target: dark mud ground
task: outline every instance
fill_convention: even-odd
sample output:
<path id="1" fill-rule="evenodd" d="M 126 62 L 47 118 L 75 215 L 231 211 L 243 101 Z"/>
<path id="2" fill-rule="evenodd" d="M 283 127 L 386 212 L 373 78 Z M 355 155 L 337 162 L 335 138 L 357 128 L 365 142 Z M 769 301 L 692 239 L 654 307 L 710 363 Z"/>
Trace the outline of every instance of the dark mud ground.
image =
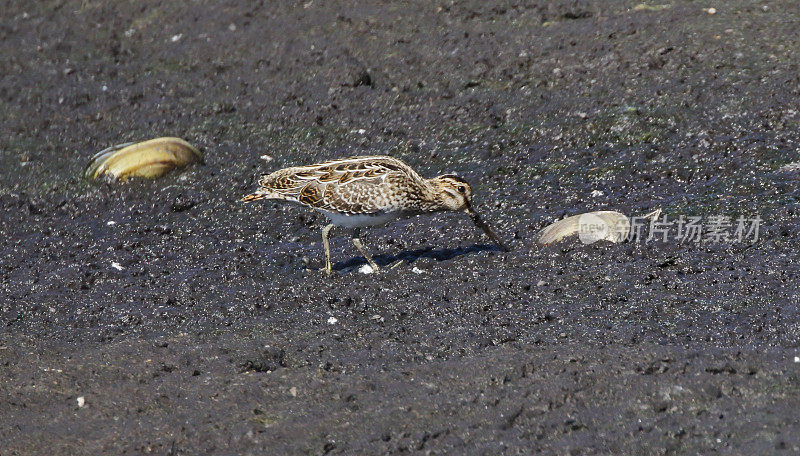
<path id="1" fill-rule="evenodd" d="M 800 12 L 793 1 L 655 2 L 622 1 L 349 3 L 59 1 L 0 1 L 0 442 L 0 454 L 577 454 L 799 454 L 800 356 L 798 173 L 780 168 L 797 160 L 800 137 Z M 403 266 L 379 276 L 358 273 L 362 260 L 344 237 L 334 238 L 335 276 L 321 276 L 320 218 L 294 206 L 239 204 L 260 172 L 334 157 L 378 153 L 399 156 L 427 175 L 456 171 L 475 183 L 476 203 L 514 248 L 509 254 L 495 251 L 463 215 L 440 215 L 403 221 L 369 232 L 365 240 L 383 265 L 404 258 Z M 577 240 L 541 249 L 534 244 L 535 233 L 552 220 L 587 210 L 614 209 L 638 215 L 659 207 L 669 215 L 759 215 L 764 221 L 757 243 L 702 244 L 667 242 L 582 245 Z M 154 181 L 118 185 L 86 183 L 79 176 L 90 155 L 109 145 L 165 135 L 184 137 L 206 152 L 206 162 Z"/>

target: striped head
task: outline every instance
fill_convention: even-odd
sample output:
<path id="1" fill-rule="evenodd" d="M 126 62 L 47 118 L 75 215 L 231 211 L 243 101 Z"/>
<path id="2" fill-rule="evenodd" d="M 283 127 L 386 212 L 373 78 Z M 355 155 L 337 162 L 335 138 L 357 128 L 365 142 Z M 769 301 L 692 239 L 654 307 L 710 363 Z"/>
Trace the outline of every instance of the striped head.
<path id="1" fill-rule="evenodd" d="M 478 213 L 474 209 L 472 203 L 472 190 L 469 184 L 462 178 L 453 174 L 445 174 L 433 178 L 429 180 L 439 191 L 439 197 L 442 210 L 462 211 L 468 214 L 477 227 L 478 227 L 503 251 L 509 251 L 489 225 L 485 223 Z"/>
<path id="2" fill-rule="evenodd" d="M 471 207 L 472 197 L 472 191 L 470 185 L 462 178 L 454 174 L 446 174 L 432 178 L 430 182 L 435 185 L 438 190 L 443 209 L 447 210 L 460 211 L 467 210 Z"/>

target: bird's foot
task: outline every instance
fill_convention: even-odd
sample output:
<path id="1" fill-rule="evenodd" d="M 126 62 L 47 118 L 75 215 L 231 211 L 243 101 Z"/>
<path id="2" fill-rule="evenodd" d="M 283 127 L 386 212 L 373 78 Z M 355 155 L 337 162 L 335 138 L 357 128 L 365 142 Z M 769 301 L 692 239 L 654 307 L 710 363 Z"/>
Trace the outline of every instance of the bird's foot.
<path id="1" fill-rule="evenodd" d="M 368 259 L 368 263 L 371 268 L 372 268 L 373 272 L 374 273 L 379 274 L 381 273 L 381 269 L 380 268 L 375 262 L 370 259 Z"/>

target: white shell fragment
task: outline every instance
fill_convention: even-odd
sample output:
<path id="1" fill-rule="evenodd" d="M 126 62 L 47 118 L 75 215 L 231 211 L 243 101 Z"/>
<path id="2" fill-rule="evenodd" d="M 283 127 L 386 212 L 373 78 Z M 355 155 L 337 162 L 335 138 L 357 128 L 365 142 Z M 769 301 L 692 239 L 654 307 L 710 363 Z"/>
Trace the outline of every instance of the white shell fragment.
<path id="1" fill-rule="evenodd" d="M 577 235 L 583 243 L 590 244 L 600 240 L 606 240 L 617 243 L 627 239 L 630 229 L 630 222 L 627 216 L 619 212 L 613 211 L 597 211 L 571 216 L 553 223 L 541 230 L 537 242 L 542 245 L 560 241 L 570 236 Z"/>
<path id="2" fill-rule="evenodd" d="M 583 243 L 590 244 L 602 240 L 618 243 L 628 239 L 631 227 L 630 219 L 622 213 L 615 211 L 595 211 L 576 215 L 554 222 L 540 231 L 537 244 L 544 245 L 559 241 L 576 234 Z M 663 211 L 659 208 L 640 217 L 641 219 L 656 220 Z"/>
<path id="3" fill-rule="evenodd" d="M 779 171 L 786 172 L 792 172 L 800 170 L 800 162 L 793 162 L 785 165 L 780 168 Z"/>
<path id="4" fill-rule="evenodd" d="M 183 139 L 171 137 L 162 137 L 138 143 L 127 143 L 107 148 L 92 157 L 84 173 L 85 179 L 96 179 L 103 176 L 121 180 L 133 177 L 154 178 L 160 177 L 171 170 L 202 159 L 202 155 L 198 150 Z"/>

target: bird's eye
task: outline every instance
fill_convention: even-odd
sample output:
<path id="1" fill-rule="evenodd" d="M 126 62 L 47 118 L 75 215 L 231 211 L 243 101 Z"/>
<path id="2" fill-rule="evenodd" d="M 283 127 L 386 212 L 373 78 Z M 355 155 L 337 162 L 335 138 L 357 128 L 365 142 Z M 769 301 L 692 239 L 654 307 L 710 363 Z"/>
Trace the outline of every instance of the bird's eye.
<path id="1" fill-rule="evenodd" d="M 462 193 L 463 193 L 467 190 L 466 189 L 463 185 L 461 185 L 457 187 L 457 190 Z"/>

